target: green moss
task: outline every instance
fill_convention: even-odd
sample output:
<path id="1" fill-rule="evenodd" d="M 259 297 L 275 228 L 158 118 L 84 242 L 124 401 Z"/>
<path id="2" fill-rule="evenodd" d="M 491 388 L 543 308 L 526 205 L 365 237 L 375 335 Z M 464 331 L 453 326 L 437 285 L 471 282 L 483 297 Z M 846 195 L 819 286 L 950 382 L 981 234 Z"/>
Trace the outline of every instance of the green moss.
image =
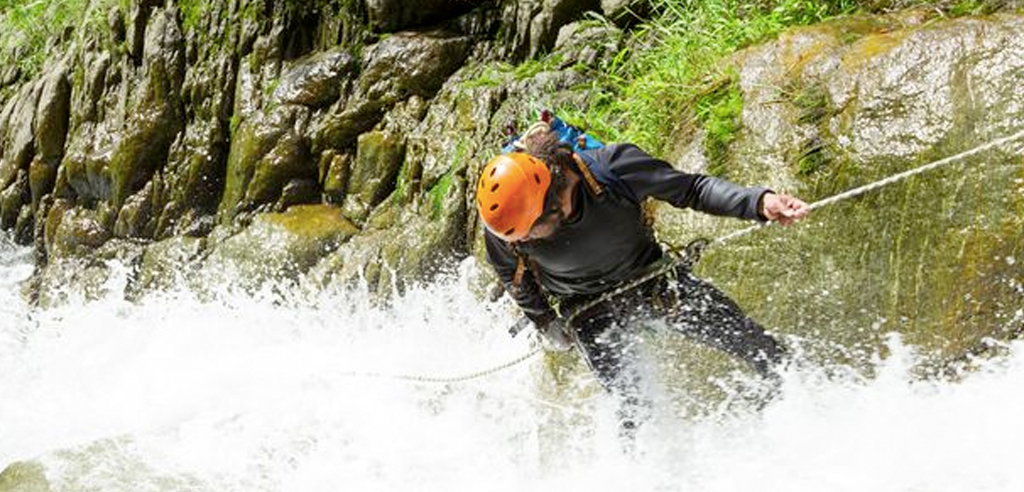
<path id="1" fill-rule="evenodd" d="M 265 99 L 269 101 L 279 86 L 281 82 L 280 78 L 274 78 L 266 83 L 264 90 Z"/>
<path id="2" fill-rule="evenodd" d="M 49 492 L 51 489 L 49 482 L 46 478 L 45 469 L 39 462 L 16 462 L 9 465 L 0 472 L 0 491 L 41 492 Z"/>
<path id="3" fill-rule="evenodd" d="M 516 66 L 512 70 L 512 74 L 515 80 L 523 80 L 532 78 L 542 72 L 555 69 L 561 64 L 563 57 L 560 53 L 554 53 L 541 58 L 529 59 Z"/>
<path id="4" fill-rule="evenodd" d="M 483 67 L 480 74 L 476 77 L 463 82 L 461 86 L 466 89 L 472 89 L 484 87 L 498 87 L 507 80 L 506 73 L 512 69 L 507 64 L 501 63 L 488 65 Z"/>
<path id="5" fill-rule="evenodd" d="M 357 228 L 341 214 L 340 209 L 327 205 L 298 205 L 290 208 L 285 213 L 273 214 L 265 214 L 260 217 L 273 224 L 279 225 L 292 234 L 300 237 L 319 238 L 338 236 L 347 239 L 358 232 Z"/>
<path id="6" fill-rule="evenodd" d="M 468 141 L 462 139 L 457 145 L 450 162 L 449 169 L 427 193 L 431 214 L 431 220 L 438 220 L 442 218 L 444 213 L 444 202 L 449 193 L 456 176 L 464 172 L 467 166 Z"/>
<path id="7" fill-rule="evenodd" d="M 811 175 L 823 168 L 828 164 L 830 160 L 824 150 L 823 144 L 817 139 L 812 139 L 805 148 L 797 161 L 797 174 L 803 176 Z"/>
<path id="8" fill-rule="evenodd" d="M 201 22 L 210 14 L 210 2 L 207 0 L 179 0 L 178 4 L 182 17 L 182 26 L 185 31 L 203 32 L 199 28 Z"/>
<path id="9" fill-rule="evenodd" d="M 949 15 L 956 17 L 970 15 L 985 15 L 993 13 L 1004 7 L 1005 0 L 958 0 L 947 9 Z"/>
<path id="10" fill-rule="evenodd" d="M 709 175 L 724 176 L 726 171 L 729 147 L 736 137 L 741 127 L 740 117 L 743 107 L 743 101 L 737 77 L 733 74 L 728 78 L 723 80 L 716 84 L 703 94 L 699 96 L 695 102 L 695 111 L 696 117 L 705 132 L 704 147 L 709 164 L 707 171 Z"/>
<path id="11" fill-rule="evenodd" d="M 798 117 L 798 122 L 806 124 L 817 124 L 823 121 L 828 114 L 828 94 L 825 88 L 820 84 L 813 84 L 797 90 L 792 99 L 793 104 L 801 111 Z"/>
<path id="12" fill-rule="evenodd" d="M 444 202 L 454 181 L 455 172 L 449 171 L 440 178 L 435 186 L 429 190 L 427 194 L 431 208 L 431 220 L 439 220 L 443 217 L 444 207 Z"/>
<path id="13" fill-rule="evenodd" d="M 233 140 L 236 133 L 241 123 L 241 116 L 237 114 L 232 114 L 229 126 L 230 134 Z"/>

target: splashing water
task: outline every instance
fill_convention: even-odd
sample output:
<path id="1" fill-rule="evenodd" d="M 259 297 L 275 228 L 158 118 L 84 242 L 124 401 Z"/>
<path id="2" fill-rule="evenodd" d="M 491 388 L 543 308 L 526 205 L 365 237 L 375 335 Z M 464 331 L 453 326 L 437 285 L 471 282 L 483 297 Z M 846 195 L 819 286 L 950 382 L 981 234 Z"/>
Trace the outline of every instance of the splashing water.
<path id="1" fill-rule="evenodd" d="M 78 299 L 45 311 L 28 307 L 20 295 L 18 283 L 32 272 L 30 253 L 0 242 L 0 468 L 21 460 L 40 463 L 53 490 L 167 490 L 270 491 L 522 490 L 879 491 L 1024 491 L 1024 469 L 1017 464 L 1024 445 L 1024 344 L 1011 344 L 1008 353 L 957 383 L 920 380 L 910 375 L 918 356 L 894 338 L 889 357 L 877 361 L 872 379 L 806 367 L 788 370 L 783 395 L 759 412 L 721 412 L 694 418 L 659 418 L 644 428 L 633 453 L 626 454 L 616 436 L 613 402 L 603 393 L 561 406 L 545 403 L 536 382 L 547 367 L 537 359 L 483 379 L 460 384 L 430 385 L 358 376 L 367 373 L 442 375 L 466 373 L 514 358 L 529 349 L 525 339 L 509 339 L 505 331 L 515 312 L 507 302 L 488 304 L 475 299 L 460 276 L 408 291 L 386 307 L 376 307 L 364 294 L 331 291 L 287 298 L 221 292 L 210 301 L 183 290 L 154 294 L 132 304 L 115 295 L 92 301 Z"/>

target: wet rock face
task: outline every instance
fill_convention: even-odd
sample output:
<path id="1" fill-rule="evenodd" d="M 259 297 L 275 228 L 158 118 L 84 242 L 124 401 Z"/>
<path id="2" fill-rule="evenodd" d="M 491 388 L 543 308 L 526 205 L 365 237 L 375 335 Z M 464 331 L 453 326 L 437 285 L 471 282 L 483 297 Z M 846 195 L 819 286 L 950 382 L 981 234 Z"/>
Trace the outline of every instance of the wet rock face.
<path id="1" fill-rule="evenodd" d="M 344 48 L 338 48 L 331 51 L 312 55 L 307 59 L 299 60 L 281 76 L 280 83 L 270 100 L 279 104 L 289 104 L 302 105 L 314 108 L 326 107 L 335 102 L 340 96 L 343 82 L 356 69 L 356 59 Z"/>
<path id="2" fill-rule="evenodd" d="M 37 105 L 41 89 L 40 84 L 36 83 L 26 84 L 13 99 L 9 101 L 0 118 L 0 130 L 6 130 L 0 133 L 3 144 L 0 156 L 0 187 L 5 187 L 11 183 L 19 170 L 28 165 L 32 158 L 34 150 L 34 125 Z"/>
<path id="3" fill-rule="evenodd" d="M 421 0 L 416 3 L 415 7 L 411 7 L 409 3 L 402 0 L 365 0 L 366 8 L 371 27 L 383 32 L 392 32 L 408 28 L 428 25 L 446 19 L 450 19 L 477 6 L 476 3 L 497 3 L 493 0 L 488 0 L 484 2 L 467 2 L 463 0 Z"/>
<path id="4" fill-rule="evenodd" d="M 358 135 L 371 129 L 383 119 L 385 112 L 401 101 L 413 96 L 428 99 L 433 97 L 448 77 L 459 68 L 468 56 L 472 38 L 441 31 L 433 31 L 427 33 L 407 32 L 397 33 L 365 50 L 361 64 L 363 68 L 356 82 L 354 94 L 340 110 L 326 118 L 318 131 L 315 144 L 318 149 L 339 149 L 351 146 Z"/>
<path id="5" fill-rule="evenodd" d="M 885 332 L 903 332 L 909 341 L 951 358 L 973 353 L 985 337 L 1008 338 L 1024 328 L 1013 314 L 1022 304 L 1019 287 L 1024 270 L 1019 259 L 1024 252 L 1021 187 L 1023 142 L 1006 145 L 817 211 L 813 221 L 794 228 L 761 231 L 708 255 L 698 271 L 712 277 L 763 323 L 842 347 L 855 359 L 857 350 L 875 350 Z M 736 87 L 743 99 L 742 128 L 720 164 L 735 182 L 760 183 L 816 201 L 1024 130 L 1024 109 L 1018 91 L 1024 84 L 1024 17 L 1011 15 L 931 21 L 927 14 L 911 11 L 892 16 L 844 19 L 785 33 L 776 41 L 746 50 L 735 57 Z M 663 236 L 681 244 L 695 235 L 714 237 L 725 232 L 720 224 L 667 211 L 662 213 Z M 703 148 L 699 139 L 679 151 L 681 157 Z"/>
<path id="6" fill-rule="evenodd" d="M 366 50 L 363 62 L 364 68 L 357 83 L 361 93 L 369 99 L 377 99 L 386 101 L 399 100 L 412 95 L 428 98 L 433 96 L 451 73 L 461 66 L 469 53 L 471 39 L 442 32 L 416 33 L 404 32 L 395 34 Z"/>
<path id="7" fill-rule="evenodd" d="M 360 222 L 364 221 L 371 210 L 381 202 L 393 191 L 398 172 L 405 158 L 405 143 L 400 136 L 386 132 L 369 132 L 359 136 L 356 156 L 352 169 L 343 210 L 346 216 L 355 221 Z"/>
<path id="8" fill-rule="evenodd" d="M 36 241 L 39 261 L 85 255 L 113 239 L 150 241 L 182 235 L 205 237 L 218 225 L 241 227 L 268 212 L 280 212 L 301 204 L 332 203 L 356 221 L 381 225 L 401 215 L 401 207 L 427 202 L 430 213 L 411 212 L 427 221 L 446 219 L 440 231 L 455 231 L 452 238 L 438 237 L 434 244 L 466 244 L 463 207 L 451 219 L 441 204 L 461 193 L 466 167 L 453 158 L 464 158 L 466 145 L 441 150 L 443 157 L 417 154 L 416 163 L 405 163 L 409 138 L 452 75 L 463 66 L 505 56 L 522 58 L 524 50 L 499 48 L 502 44 L 545 38 L 532 52 L 548 50 L 560 25 L 584 15 L 587 2 L 562 0 L 467 2 L 448 0 L 420 1 L 415 8 L 390 0 L 297 3 L 242 0 L 227 2 L 180 2 L 134 1 L 89 18 L 104 20 L 80 36 L 69 36 L 34 80 L 19 81 L 20 73 L 7 69 L 1 74 L 6 97 L 0 104 L 0 224 L 15 231 L 22 242 Z M 476 111 L 484 126 L 490 120 L 487 111 Z M 450 128 L 441 126 L 423 133 L 445 134 Z M 397 190 L 402 199 L 386 199 Z"/>

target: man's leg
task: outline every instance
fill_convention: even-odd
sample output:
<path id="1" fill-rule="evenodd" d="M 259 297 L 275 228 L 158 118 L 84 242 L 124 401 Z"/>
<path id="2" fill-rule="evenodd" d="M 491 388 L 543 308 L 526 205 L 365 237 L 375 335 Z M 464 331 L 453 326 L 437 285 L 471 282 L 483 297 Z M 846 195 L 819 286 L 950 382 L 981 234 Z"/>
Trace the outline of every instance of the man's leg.
<path id="1" fill-rule="evenodd" d="M 785 349 L 758 324 L 746 316 L 737 304 L 717 288 L 687 272 L 681 270 L 677 283 L 672 284 L 659 295 L 663 308 L 656 311 L 664 311 L 664 319 L 669 327 L 694 340 L 730 354 L 747 362 L 760 374 L 773 380 L 779 376 L 774 372 L 785 356 Z"/>
<path id="2" fill-rule="evenodd" d="M 636 337 L 632 336 L 628 329 L 619 324 L 612 309 L 605 305 L 601 305 L 573 321 L 578 339 L 580 352 L 603 386 L 619 399 L 620 406 L 617 414 L 621 425 L 620 433 L 624 437 L 630 439 L 634 438 L 638 427 L 645 420 L 649 403 L 641 394 L 640 379 L 634 353 L 636 346 Z"/>

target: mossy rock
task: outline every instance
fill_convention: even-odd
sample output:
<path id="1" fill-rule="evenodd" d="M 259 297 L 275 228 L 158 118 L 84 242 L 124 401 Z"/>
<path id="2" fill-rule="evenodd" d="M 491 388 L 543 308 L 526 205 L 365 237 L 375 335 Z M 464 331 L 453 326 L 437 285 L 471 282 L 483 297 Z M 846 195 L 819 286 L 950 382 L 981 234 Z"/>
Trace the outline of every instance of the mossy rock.
<path id="1" fill-rule="evenodd" d="M 47 479 L 44 467 L 39 462 L 16 462 L 7 466 L 0 474 L 0 492 L 49 492 L 52 490 L 49 480 Z"/>
<path id="2" fill-rule="evenodd" d="M 170 288 L 180 285 L 187 285 L 187 282 L 198 268 L 197 260 L 204 249 L 206 242 L 204 238 L 181 236 L 156 242 L 146 247 L 142 257 L 132 290 L 134 295 L 149 291 Z"/>
<path id="3" fill-rule="evenodd" d="M 203 266 L 203 272 L 218 272 L 235 284 L 247 289 L 255 289 L 268 282 L 291 282 L 358 232 L 357 228 L 343 216 L 338 208 L 327 205 L 304 205 L 293 207 L 282 213 L 258 214 L 250 226 L 239 233 L 216 243 Z"/>
<path id="4" fill-rule="evenodd" d="M 184 118 L 181 112 L 180 92 L 184 76 L 184 39 L 178 27 L 175 9 L 158 10 L 152 17 L 147 27 L 144 60 L 145 78 L 137 105 L 131 108 L 123 136 L 110 159 L 109 166 L 111 194 L 108 198 L 118 207 L 132 194 L 139 190 L 166 161 L 169 154 L 170 146 L 184 128 Z"/>
<path id="5" fill-rule="evenodd" d="M 808 220 L 794 227 L 759 230 L 708 252 L 696 270 L 731 294 L 753 317 L 779 333 L 799 336 L 809 351 L 825 360 L 868 364 L 870 356 L 884 350 L 888 333 L 896 332 L 940 362 L 959 359 L 977 351 L 987 337 L 1005 341 L 1024 331 L 1024 321 L 1014 314 L 1024 307 L 1017 287 L 1024 274 L 1023 214 L 1024 144 L 1006 145 L 813 212 Z M 835 22 L 796 30 L 737 56 L 743 125 L 727 148 L 729 179 L 747 185 L 764 184 L 812 202 L 944 158 L 1024 129 L 1024 107 L 1017 103 L 1024 80 L 1024 16 L 1003 14 L 984 18 L 967 18 L 893 26 L 890 21 L 853 19 L 848 29 Z M 720 237 L 741 224 L 660 206 L 659 237 L 673 244 L 684 244 L 695 236 Z"/>
<path id="6" fill-rule="evenodd" d="M 259 205 L 276 202 L 284 185 L 293 178 L 317 178 L 316 164 L 310 155 L 307 142 L 295 129 L 296 122 L 306 117 L 309 111 L 301 106 L 284 106 L 264 116 L 260 116 L 244 121 L 235 133 L 228 159 L 224 190 L 218 210 L 218 216 L 222 224 L 233 219 L 238 213 L 251 210 Z"/>
<path id="7" fill-rule="evenodd" d="M 405 142 L 402 137 L 389 132 L 373 131 L 359 136 L 356 157 L 352 167 L 345 196 L 344 212 L 346 216 L 357 222 L 364 221 L 372 209 L 380 203 L 394 190 L 397 176 L 405 155 Z"/>
<path id="8" fill-rule="evenodd" d="M 51 223 L 47 227 L 56 225 L 52 237 L 52 242 L 48 244 L 48 256 L 58 258 L 65 257 L 85 256 L 101 246 L 112 237 L 112 233 L 105 223 L 102 213 L 97 211 L 76 207 L 69 210 L 60 215 L 55 224 Z M 54 210 L 51 215 L 58 212 Z"/>
<path id="9" fill-rule="evenodd" d="M 387 299 L 396 289 L 400 290 L 410 283 L 429 281 L 437 273 L 451 271 L 465 247 L 464 229 L 467 215 L 465 175 L 453 173 L 432 189 L 418 196 L 415 203 L 407 207 L 400 207 L 392 200 L 387 200 L 374 210 L 365 232 L 327 257 L 311 270 L 307 278 L 315 285 L 326 286 L 332 284 L 347 286 L 357 282 L 365 282 L 372 291 Z"/>
<path id="10" fill-rule="evenodd" d="M 17 177 L 7 188 L 0 191 L 0 229 L 6 230 L 15 226 L 22 205 L 28 202 L 30 198 L 29 180 L 28 173 L 22 169 L 17 175 Z"/>
<path id="11" fill-rule="evenodd" d="M 329 51 L 314 54 L 292 63 L 287 67 L 271 97 L 272 104 L 296 104 L 317 108 L 326 107 L 338 100 L 341 93 L 342 80 L 354 71 L 356 64 L 355 58 L 344 48 L 336 48 Z"/>

